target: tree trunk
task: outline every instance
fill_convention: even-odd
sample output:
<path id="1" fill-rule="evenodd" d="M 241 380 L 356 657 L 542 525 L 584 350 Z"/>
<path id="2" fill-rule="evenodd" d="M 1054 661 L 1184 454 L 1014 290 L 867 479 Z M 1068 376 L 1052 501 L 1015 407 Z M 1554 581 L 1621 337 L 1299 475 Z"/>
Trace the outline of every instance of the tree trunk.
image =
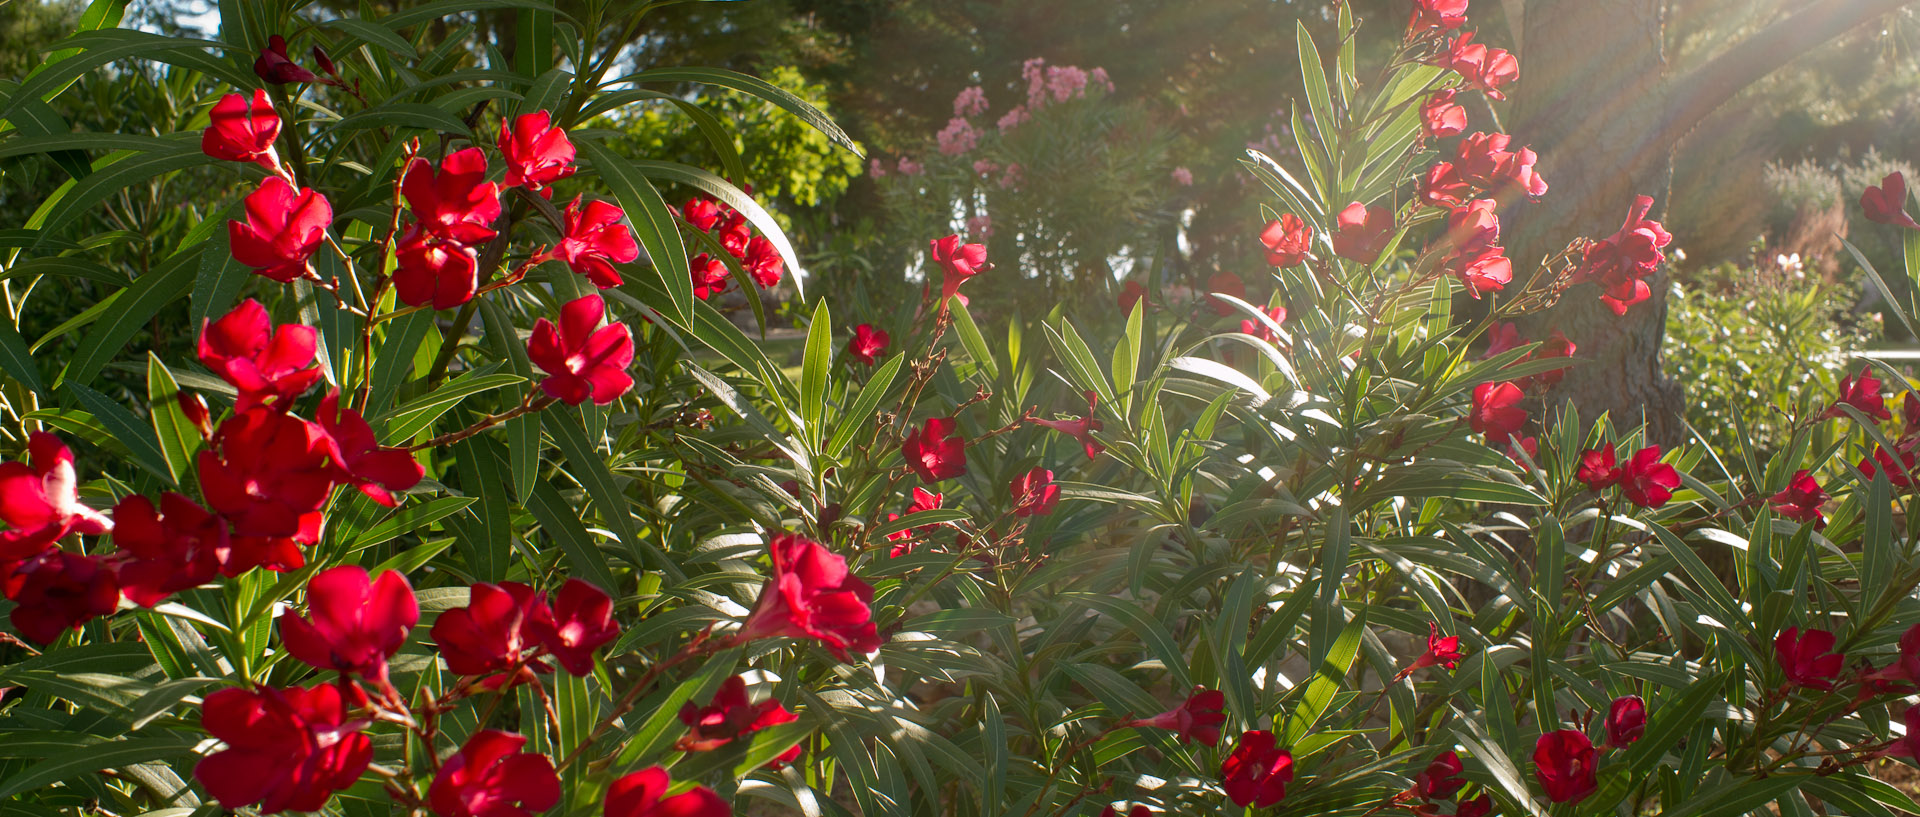
<path id="1" fill-rule="evenodd" d="M 1509 255 L 1523 268 L 1555 253 L 1576 236 L 1605 237 L 1617 230 L 1635 195 L 1653 196 L 1657 220 L 1665 210 L 1674 146 L 1694 126 L 1747 85 L 1843 32 L 1915 0 L 1816 0 L 1684 76 L 1669 78 L 1663 54 L 1663 0 L 1524 0 L 1518 41 L 1521 69 L 1509 132 L 1539 153 L 1538 169 L 1551 187 L 1541 202 L 1514 206 L 1505 231 Z M 1618 318 L 1598 302 L 1598 293 L 1588 285 L 1570 290 L 1559 305 L 1532 320 L 1528 337 L 1539 338 L 1557 328 L 1580 346 L 1577 356 L 1590 362 L 1574 368 L 1548 398 L 1549 406 L 1570 402 L 1587 422 L 1608 411 L 1617 427 L 1631 427 L 1645 419 L 1651 440 L 1668 446 L 1684 439 L 1682 388 L 1662 373 L 1660 359 L 1666 313 L 1667 274 L 1664 269 L 1649 282 L 1653 296 Z"/>

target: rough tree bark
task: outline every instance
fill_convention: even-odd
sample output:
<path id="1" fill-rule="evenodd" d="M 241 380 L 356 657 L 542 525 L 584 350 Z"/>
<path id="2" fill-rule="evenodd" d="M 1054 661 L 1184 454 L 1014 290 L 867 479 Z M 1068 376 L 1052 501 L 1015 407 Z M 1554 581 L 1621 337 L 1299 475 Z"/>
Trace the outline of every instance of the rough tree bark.
<path id="1" fill-rule="evenodd" d="M 1528 264 L 1554 253 L 1573 236 L 1605 237 L 1616 230 L 1637 193 L 1656 198 L 1655 218 L 1664 210 L 1674 147 L 1687 132 L 1746 86 L 1844 32 L 1916 1 L 1912 0 L 1811 0 L 1795 12 L 1684 75 L 1671 76 L 1662 53 L 1664 0 L 1507 0 L 1522 9 L 1517 38 L 1522 71 L 1508 130 L 1540 154 L 1539 169 L 1551 187 L 1542 202 L 1516 206 L 1506 231 L 1509 256 Z M 1587 421 L 1609 411 L 1617 427 L 1647 421 L 1652 440 L 1668 445 L 1683 439 L 1681 385 L 1662 375 L 1659 359 L 1667 311 L 1665 271 L 1651 282 L 1654 296 L 1619 318 L 1599 304 L 1591 287 L 1576 288 L 1557 306 L 1532 322 L 1532 337 L 1558 328 L 1577 342 L 1588 364 L 1574 368 L 1548 399 L 1549 406 L 1571 401 Z"/>

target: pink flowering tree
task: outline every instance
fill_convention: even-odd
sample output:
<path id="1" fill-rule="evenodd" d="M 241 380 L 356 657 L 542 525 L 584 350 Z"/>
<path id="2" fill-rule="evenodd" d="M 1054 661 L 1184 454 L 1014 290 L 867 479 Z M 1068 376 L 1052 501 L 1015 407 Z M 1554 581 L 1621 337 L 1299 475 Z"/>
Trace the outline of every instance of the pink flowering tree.
<path id="1" fill-rule="evenodd" d="M 1508 257 L 1501 227 L 1552 190 L 1532 154 L 1461 103 L 1520 81 L 1518 59 L 1471 29 L 1466 0 L 1410 0 L 1404 39 L 1380 66 L 1359 63 L 1350 16 L 1296 34 L 1305 85 L 1295 157 L 1250 156 L 1246 169 L 1274 194 L 1256 235 L 1272 274 L 1214 281 L 1203 299 L 1183 301 L 1144 279 L 1124 305 L 982 325 L 967 300 L 1029 275 L 1030 256 L 939 229 L 919 238 L 925 291 L 889 312 L 815 300 L 795 374 L 709 303 L 715 293 L 791 280 L 795 251 L 756 199 L 709 169 L 609 150 L 591 117 L 661 96 L 650 84 L 700 81 L 759 95 L 846 144 L 819 112 L 750 76 L 690 67 L 614 74 L 615 56 L 536 47 L 627 13 L 581 18 L 520 2 L 517 59 L 430 22 L 444 5 L 367 19 L 280 18 L 258 4 L 228 4 L 217 42 L 116 30 L 99 14 L 8 96 L 0 154 L 91 158 L 24 223 L 0 234 L 33 274 L 86 276 L 127 248 L 76 217 L 129 184 L 166 186 L 190 168 L 227 174 L 229 189 L 165 188 L 213 216 L 155 246 L 103 304 L 66 320 L 84 337 L 72 357 L 33 353 L 14 325 L 0 335 L 13 442 L 0 463 L 0 721 L 8 731 L 0 796 L 26 811 L 496 815 L 961 814 L 1743 814 L 1769 807 L 1889 815 L 1909 802 L 1872 773 L 1920 751 L 1920 626 L 1911 600 L 1920 572 L 1911 518 L 1920 400 L 1896 370 L 1870 363 L 1829 394 L 1802 394 L 1780 451 L 1650 446 L 1628 417 L 1582 418 L 1537 398 L 1582 358 L 1583 337 L 1524 337 L 1512 319 L 1570 298 L 1640 309 L 1672 239 L 1641 198 L 1619 202 L 1622 226 L 1537 259 Z M 165 65 L 197 99 L 194 116 L 151 133 L 63 133 L 36 105 L 76 75 L 129 56 Z M 126 348 L 131 331 L 185 301 L 192 356 Z M 1903 182 L 1888 180 L 1864 198 L 1869 215 L 1915 234 Z M 1039 93 L 1065 107 L 1098 80 L 1040 71 Z M 109 366 L 146 376 L 141 394 L 97 390 Z"/>
<path id="2" fill-rule="evenodd" d="M 988 311 L 1002 312 L 1030 293 L 1053 299 L 1111 300 L 1122 286 L 1116 275 L 1144 286 L 1156 261 L 1163 261 L 1171 250 L 1183 177 L 1190 186 L 1192 172 L 1177 166 L 1174 131 L 1136 105 L 1124 102 L 1103 68 L 1054 63 L 1037 56 L 1022 63 L 1019 84 L 1009 87 L 968 86 L 953 98 L 951 119 L 916 149 L 869 159 L 869 168 L 891 213 L 888 233 L 909 236 L 954 233 L 992 245 L 1005 264 L 1017 264 L 1033 282 L 976 294 Z"/>

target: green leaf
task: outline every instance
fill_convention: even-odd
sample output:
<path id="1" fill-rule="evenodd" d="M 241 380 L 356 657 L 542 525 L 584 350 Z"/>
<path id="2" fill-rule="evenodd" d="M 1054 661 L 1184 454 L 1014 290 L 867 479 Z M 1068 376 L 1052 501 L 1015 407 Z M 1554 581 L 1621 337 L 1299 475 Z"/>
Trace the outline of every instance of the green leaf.
<path id="1" fill-rule="evenodd" d="M 606 463 L 588 439 L 578 411 L 549 409 L 543 413 L 543 426 L 553 438 L 568 463 L 572 466 L 569 471 L 581 484 L 600 512 L 603 522 L 617 535 L 636 565 L 661 571 L 673 582 L 684 581 L 685 573 L 655 545 L 639 538 L 634 529 L 628 503 Z"/>
<path id="2" fill-rule="evenodd" d="M 394 409 L 390 414 L 389 425 L 387 439 L 395 441 L 407 440 L 430 428 L 437 419 L 469 396 L 523 382 L 523 378 L 513 374 L 481 374 L 477 372 L 467 372 L 451 380 L 432 392 Z"/>
<path id="3" fill-rule="evenodd" d="M 448 18 L 460 13 L 504 9 L 533 9 L 545 11 L 567 20 L 577 22 L 569 15 L 559 12 L 550 4 L 536 0 L 434 0 L 380 18 L 377 22 L 382 26 L 392 30 L 397 30 L 418 24 Z"/>
<path id="4" fill-rule="evenodd" d="M 851 406 L 839 416 L 834 433 L 826 448 L 828 458 L 837 458 L 842 454 L 858 432 L 872 430 L 874 412 L 887 393 L 904 362 L 904 353 L 898 353 L 879 367 L 863 387 Z"/>
<path id="5" fill-rule="evenodd" d="M 40 229 L 47 234 L 59 233 L 82 214 L 96 211 L 126 188 L 146 183 L 161 175 L 210 163 L 212 159 L 194 147 L 183 147 L 170 150 L 136 151 L 116 151 L 94 162 L 91 173 L 65 190 L 65 195 L 47 199 L 24 225 L 29 228 Z"/>
<path id="6" fill-rule="evenodd" d="M 151 321 L 166 306 L 185 295 L 193 283 L 202 246 L 167 259 L 156 270 L 138 278 L 115 298 L 113 304 L 101 314 L 63 371 L 57 382 L 73 384 L 90 384 L 114 357 L 126 350 L 136 334 L 151 327 Z"/>
<path id="7" fill-rule="evenodd" d="M 950 313 L 953 319 L 953 324 L 961 340 L 969 355 L 986 375 L 990 379 L 997 379 L 999 375 L 996 360 L 965 304 L 960 303 L 957 298 L 952 300 Z"/>
<path id="8" fill-rule="evenodd" d="M 724 180 L 705 170 L 687 165 L 669 162 L 639 160 L 632 163 L 641 173 L 651 178 L 685 184 L 700 190 L 735 209 L 776 248 L 791 274 L 788 279 L 794 286 L 798 296 L 805 298 L 797 270 L 802 269 L 798 258 L 778 222 L 755 200 Z"/>
<path id="9" fill-rule="evenodd" d="M 687 254 L 673 212 L 636 164 L 617 155 L 600 142 L 582 140 L 579 144 L 580 150 L 623 207 L 640 243 L 645 249 L 660 283 L 673 305 L 672 319 L 682 328 L 690 327 L 693 321 L 694 298 Z"/>
<path id="10" fill-rule="evenodd" d="M 827 299 L 822 298 L 816 305 L 809 327 L 802 364 L 800 410 L 806 437 L 814 448 L 818 449 L 824 423 L 827 387 L 833 360 L 834 344 L 832 319 Z"/>
<path id="11" fill-rule="evenodd" d="M 407 535 L 426 528 L 435 522 L 452 515 L 478 500 L 475 496 L 439 497 L 423 503 L 413 504 L 397 509 L 381 522 L 360 532 L 353 537 L 349 546 L 350 550 L 357 551 Z"/>
<path id="12" fill-rule="evenodd" d="M 1060 602 L 1082 605 L 1114 619 L 1125 626 L 1126 630 L 1141 639 L 1150 655 L 1162 663 L 1166 671 L 1172 674 L 1175 688 L 1184 689 L 1192 686 L 1187 660 L 1168 630 L 1161 622 L 1147 615 L 1136 603 L 1118 597 L 1095 593 L 1074 592 L 1061 594 Z"/>
<path id="13" fill-rule="evenodd" d="M 143 422 L 129 410 L 99 392 L 78 383 L 67 383 L 65 388 L 108 432 L 118 442 L 126 446 L 134 462 L 170 484 L 175 482 L 152 426 Z"/>
<path id="14" fill-rule="evenodd" d="M 12 323 L 0 320 L 0 370 L 33 391 L 45 400 L 51 397 L 24 339 Z"/>
<path id="15" fill-rule="evenodd" d="M 532 513 L 541 528 L 565 553 L 573 575 L 608 590 L 618 587 L 611 566 L 581 521 L 578 510 L 566 502 L 552 485 L 545 481 L 535 481 L 524 503 L 527 510 Z"/>
<path id="16" fill-rule="evenodd" d="M 1317 48 L 1303 21 L 1296 21 L 1296 35 L 1299 63 L 1301 67 L 1303 84 L 1314 120 L 1313 125 L 1326 156 L 1336 159 L 1339 155 L 1335 137 L 1337 124 L 1334 117 L 1328 83 Z M 1329 188 L 1327 192 L 1336 192 Z"/>
<path id="17" fill-rule="evenodd" d="M 150 352 L 148 364 L 148 400 L 150 419 L 156 434 L 160 452 L 174 483 L 179 484 L 192 466 L 194 454 L 204 442 L 199 430 L 186 416 L 177 399 L 180 392 L 178 384 L 171 373 L 154 353 Z"/>
<path id="18" fill-rule="evenodd" d="M 394 102 L 354 113 L 336 121 L 325 128 L 323 132 L 329 134 L 381 128 L 412 128 L 432 132 L 456 134 L 470 138 L 472 134 L 463 119 L 434 104 L 406 102 Z"/>
<path id="19" fill-rule="evenodd" d="M 802 98 L 760 79 L 725 69 L 702 67 L 669 67 L 648 70 L 618 78 L 614 83 L 629 82 L 637 85 L 656 82 L 699 83 L 729 88 L 760 98 L 792 113 L 827 136 L 830 140 L 858 156 L 863 156 L 856 142 L 827 116 Z"/>
<path id="20" fill-rule="evenodd" d="M 175 738 L 135 738 L 92 744 L 51 756 L 12 775 L 0 785 L 0 800 L 6 800 L 28 791 L 85 774 L 137 764 L 177 760 L 193 756 L 193 743 Z"/>

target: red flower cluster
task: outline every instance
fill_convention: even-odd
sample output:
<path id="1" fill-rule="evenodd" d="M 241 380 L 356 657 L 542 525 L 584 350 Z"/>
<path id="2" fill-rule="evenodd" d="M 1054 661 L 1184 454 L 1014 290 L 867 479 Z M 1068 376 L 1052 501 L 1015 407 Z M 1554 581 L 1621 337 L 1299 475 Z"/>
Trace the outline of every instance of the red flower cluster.
<path id="1" fill-rule="evenodd" d="M 1234 749 L 1221 767 L 1222 783 L 1229 799 L 1237 805 L 1267 807 L 1277 804 L 1285 795 L 1285 785 L 1293 780 L 1293 758 L 1289 750 L 1278 747 L 1274 734 L 1264 730 L 1249 730 L 1241 735 Z"/>
<path id="2" fill-rule="evenodd" d="M 1603 289 L 1602 301 L 1617 315 L 1623 315 L 1630 306 L 1651 297 L 1651 291 L 1645 279 L 1651 276 L 1665 259 L 1663 250 L 1673 239 L 1660 223 L 1645 218 L 1654 203 L 1652 198 L 1638 195 L 1620 230 L 1608 238 L 1588 243 L 1580 264 L 1573 273 L 1572 283 L 1595 283 Z"/>
<path id="3" fill-rule="evenodd" d="M 1787 487 L 1769 499 L 1772 510 L 1781 517 L 1804 523 L 1811 522 L 1817 531 L 1825 527 L 1825 518 L 1821 509 L 1828 496 L 1807 469 L 1802 469 L 1795 472 L 1789 480 Z"/>
<path id="4" fill-rule="evenodd" d="M 565 130 L 552 123 L 550 112 L 543 110 L 520 115 L 510 125 L 504 118 L 501 123 L 498 146 L 507 165 L 503 184 L 507 187 L 523 186 L 535 192 L 545 192 L 548 185 L 573 175 L 577 170 L 574 166 L 576 151 Z"/>
<path id="5" fill-rule="evenodd" d="M 410 584 L 401 572 L 387 571 L 374 581 L 362 566 L 342 565 L 317 573 L 307 585 L 308 618 L 289 614 L 279 619 L 282 644 L 292 656 L 315 668 L 355 674 L 384 685 L 387 675 L 387 661 L 400 649 L 419 617 L 419 608 Z"/>
<path id="6" fill-rule="evenodd" d="M 1528 361 L 1555 358 L 1572 358 L 1579 348 L 1557 328 L 1552 334 L 1529 354 L 1514 361 L 1514 365 Z M 1526 343 L 1520 334 L 1518 327 L 1511 323 L 1496 323 L 1490 328 L 1488 347 L 1482 359 L 1494 357 Z M 1538 385 L 1550 387 L 1557 384 L 1564 378 L 1566 369 L 1562 368 L 1524 377 L 1511 381 L 1524 390 Z"/>
<path id="7" fill-rule="evenodd" d="M 1484 434 L 1490 444 L 1503 444 L 1522 429 L 1528 419 L 1528 413 L 1517 405 L 1525 397 L 1519 386 L 1512 382 L 1481 383 L 1473 389 L 1471 407 L 1468 417 L 1469 425 L 1474 432 Z"/>
<path id="8" fill-rule="evenodd" d="M 202 707 L 202 727 L 228 747 L 204 758 L 195 766 L 194 777 L 228 811 L 257 803 L 262 814 L 283 811 L 319 811 L 333 793 L 354 784 L 373 758 L 371 739 L 360 731 L 367 722 L 350 719 L 340 686 L 319 685 L 309 688 L 243 690 L 231 687 L 208 695 Z"/>
<path id="9" fill-rule="evenodd" d="M 1638 695 L 1626 695 L 1615 699 L 1610 705 L 1605 721 L 1608 738 L 1608 745 L 1617 748 L 1624 748 L 1642 737 L 1645 729 L 1647 716 L 1645 702 Z"/>
<path id="10" fill-rule="evenodd" d="M 1831 419 L 1848 417 L 1841 405 L 1851 406 L 1867 417 L 1877 422 L 1883 422 L 1891 419 L 1891 413 L 1886 404 L 1886 399 L 1881 392 L 1882 382 L 1872 375 L 1870 367 L 1863 366 L 1857 378 L 1851 375 L 1843 375 L 1838 385 L 1839 396 L 1825 411 L 1821 417 Z"/>
<path id="11" fill-rule="evenodd" d="M 1509 151 L 1511 138 L 1508 134 L 1478 132 L 1464 138 L 1459 144 L 1453 161 L 1435 163 L 1423 177 L 1420 194 L 1423 201 L 1432 206 L 1458 207 L 1482 193 L 1501 200 L 1513 196 L 1524 196 L 1537 199 L 1548 190 L 1547 184 L 1534 169 L 1539 157 L 1528 146 Z"/>
<path id="12" fill-rule="evenodd" d="M 1408 25 L 1408 36 L 1413 37 L 1430 29 L 1451 30 L 1457 28 L 1466 22 L 1466 11 L 1470 0 L 1415 0 L 1414 7 Z"/>
<path id="13" fill-rule="evenodd" d="M 1448 226 L 1437 249 L 1444 253 L 1441 269 L 1457 278 L 1471 296 L 1477 299 L 1483 291 L 1500 291 L 1512 278 L 1511 264 L 1499 243 L 1500 225 L 1496 212 L 1499 203 L 1491 199 L 1479 199 L 1453 209 L 1448 218 Z"/>
<path id="14" fill-rule="evenodd" d="M 768 637 L 789 637 L 819 640 L 842 661 L 850 661 L 850 653 L 873 653 L 884 641 L 871 617 L 872 586 L 850 573 L 844 560 L 821 544 L 796 535 L 781 533 L 768 542 L 773 571 L 762 588 L 754 608 L 732 640 L 737 644 Z"/>
<path id="15" fill-rule="evenodd" d="M 446 309 L 466 303 L 478 291 L 477 245 L 497 237 L 492 225 L 502 214 L 499 184 L 486 180 L 488 161 L 480 148 L 471 147 L 449 154 L 437 167 L 426 158 L 414 158 L 402 176 L 401 191 L 415 219 L 399 240 L 393 283 L 400 300 L 409 305 Z"/>
<path id="16" fill-rule="evenodd" d="M 242 411 L 261 405 L 284 407 L 319 381 L 324 373 L 316 367 L 317 333 L 313 327 L 296 324 L 283 325 L 276 330 L 265 308 L 255 300 L 250 298 L 216 321 L 210 318 L 204 321 L 198 344 L 198 357 L 213 373 L 234 386 L 237 391 L 236 410 Z"/>
<path id="17" fill-rule="evenodd" d="M 1395 680 L 1404 679 L 1420 668 L 1434 666 L 1443 666 L 1449 670 L 1456 669 L 1464 654 L 1460 647 L 1460 640 L 1458 636 L 1441 636 L 1437 624 L 1430 622 L 1430 630 L 1426 642 L 1426 649 L 1409 665 L 1396 674 Z"/>
<path id="18" fill-rule="evenodd" d="M 494 675 L 485 683 L 496 686 L 530 680 L 530 673 L 551 671 L 540 655 L 554 658 L 567 672 L 580 677 L 593 672 L 593 652 L 615 638 L 619 632 L 612 616 L 612 600 L 596 586 L 578 579 L 569 579 L 551 600 L 527 585 L 514 582 L 472 584 L 467 606 L 446 611 L 435 621 L 431 634 L 450 671 L 463 676 Z"/>
<path id="19" fill-rule="evenodd" d="M 731 817 L 732 811 L 726 802 L 710 789 L 703 786 L 695 786 L 680 794 L 664 796 L 672 783 L 667 772 L 658 765 L 627 775 L 615 781 L 610 788 L 603 806 L 603 817 Z"/>
<path id="20" fill-rule="evenodd" d="M 735 258 L 752 277 L 761 289 L 777 286 L 784 274 L 784 261 L 767 237 L 754 235 L 745 215 L 723 203 L 702 197 L 697 197 L 686 202 L 682 209 L 683 220 L 694 229 L 704 233 L 714 233 L 725 252 Z M 702 252 L 690 261 L 695 288 L 708 290 L 701 298 L 706 299 L 723 292 L 730 273 L 724 263 Z"/>
<path id="21" fill-rule="evenodd" d="M 675 748 L 684 752 L 708 751 L 716 749 L 752 732 L 797 720 L 799 716 L 787 710 L 777 699 L 769 699 L 758 704 L 750 703 L 744 679 L 736 674 L 725 680 L 708 706 L 700 707 L 690 702 L 685 703 L 677 716 L 690 731 L 675 744 Z M 773 769 L 792 762 L 800 756 L 802 747 L 795 745 L 771 761 Z"/>
<path id="22" fill-rule="evenodd" d="M 1218 746 L 1226 716 L 1224 712 L 1224 694 L 1218 690 L 1196 687 L 1192 694 L 1179 706 L 1150 718 L 1128 721 L 1119 725 L 1127 727 L 1168 729 L 1175 732 L 1180 742 L 1184 744 L 1196 741 L 1208 747 Z"/>
<path id="23" fill-rule="evenodd" d="M 253 66 L 254 73 L 261 79 L 269 84 L 282 85 L 294 83 L 311 83 L 319 79 L 316 75 L 291 60 L 285 38 L 278 34 L 270 36 L 268 45 L 262 49 Z"/>
<path id="24" fill-rule="evenodd" d="M 1834 634 L 1826 630 L 1812 629 L 1804 631 L 1797 627 L 1790 627 L 1778 634 L 1773 645 L 1776 659 L 1789 686 L 1821 690 L 1831 690 L 1842 669 L 1845 657 L 1838 653 L 1830 652 L 1836 641 Z"/>
<path id="25" fill-rule="evenodd" d="M 1424 770 L 1415 776 L 1413 790 L 1417 797 L 1428 800 L 1445 800 L 1450 798 L 1468 782 L 1460 776 L 1465 768 L 1457 752 L 1448 750 L 1435 757 Z"/>
<path id="26" fill-rule="evenodd" d="M 1661 450 L 1659 446 L 1649 446 L 1636 451 L 1625 465 L 1616 464 L 1616 453 L 1612 443 L 1606 443 L 1600 448 L 1582 452 L 1576 477 L 1596 491 L 1618 485 L 1627 499 L 1641 508 L 1654 508 L 1665 504 L 1681 483 L 1678 471 L 1673 466 L 1660 462 Z"/>
<path id="27" fill-rule="evenodd" d="M 485 728 L 473 734 L 461 748 L 443 762 L 428 791 L 428 800 L 434 811 L 443 817 L 526 817 L 553 808 L 561 798 L 560 781 L 549 758 L 541 754 L 518 751 L 528 742 L 523 735 Z"/>
<path id="28" fill-rule="evenodd" d="M 632 389 L 633 380 L 626 370 L 633 362 L 634 348 L 630 329 L 622 322 L 600 326 L 605 310 L 604 300 L 598 295 L 589 295 L 562 305 L 559 328 L 545 318 L 537 320 L 527 347 L 528 358 L 549 375 L 538 384 L 546 394 L 570 405 L 577 405 L 591 398 L 596 405 L 606 405 Z"/>
<path id="29" fill-rule="evenodd" d="M 1468 86 L 1477 88 L 1494 100 L 1502 100 L 1506 98 L 1501 89 L 1518 78 L 1517 58 L 1507 50 L 1473 42 L 1474 32 L 1464 32 L 1448 43 L 1445 49 L 1434 56 L 1429 63 L 1457 73 Z"/>

